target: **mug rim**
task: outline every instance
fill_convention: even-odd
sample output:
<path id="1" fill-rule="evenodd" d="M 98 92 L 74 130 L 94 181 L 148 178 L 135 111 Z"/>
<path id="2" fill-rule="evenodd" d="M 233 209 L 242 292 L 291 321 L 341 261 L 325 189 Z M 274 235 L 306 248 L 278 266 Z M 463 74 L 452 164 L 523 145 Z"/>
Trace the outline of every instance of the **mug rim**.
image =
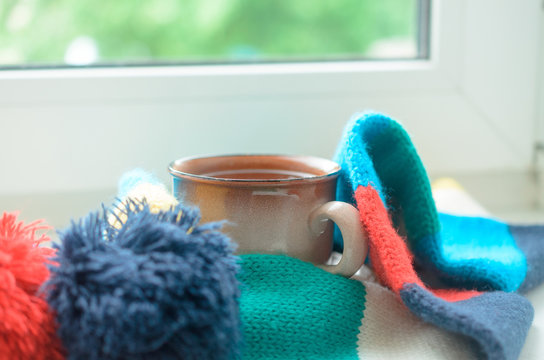
<path id="1" fill-rule="evenodd" d="M 187 178 L 202 181 L 215 183 L 246 184 L 267 184 L 272 183 L 277 184 L 303 182 L 311 182 L 327 180 L 338 176 L 341 170 L 341 166 L 334 161 L 328 159 L 315 156 L 303 155 L 281 154 L 260 154 L 252 153 L 250 154 L 223 154 L 215 155 L 191 156 L 180 158 L 171 162 L 168 167 L 168 172 L 173 176 L 177 178 Z M 314 167 L 326 172 L 322 175 L 300 176 L 296 176 L 285 179 L 237 179 L 217 177 L 192 173 L 175 169 L 176 165 L 193 160 L 206 159 L 229 158 L 241 158 L 243 157 L 284 158 L 308 164 L 304 160 L 313 162 L 315 164 L 319 163 L 324 165 L 321 167 Z"/>

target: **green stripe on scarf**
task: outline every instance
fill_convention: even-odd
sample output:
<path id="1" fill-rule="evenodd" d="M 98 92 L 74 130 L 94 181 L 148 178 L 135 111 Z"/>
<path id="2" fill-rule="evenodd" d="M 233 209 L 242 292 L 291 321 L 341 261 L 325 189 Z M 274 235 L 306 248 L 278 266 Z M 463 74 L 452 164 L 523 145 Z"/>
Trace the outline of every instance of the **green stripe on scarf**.
<path id="1" fill-rule="evenodd" d="M 416 244 L 426 236 L 436 234 L 440 232 L 440 222 L 425 169 L 408 135 L 401 125 L 391 120 L 389 127 L 369 140 L 368 148 L 369 154 L 372 158 L 375 169 L 381 181 L 388 198 L 392 200 L 392 208 L 393 212 L 401 210 L 404 218 L 404 225 L 410 242 L 417 247 L 424 244 Z"/>
<path id="2" fill-rule="evenodd" d="M 365 288 L 359 281 L 347 279 L 341 276 L 331 274 L 308 263 L 282 255 L 270 255 L 253 254 L 241 256 L 241 270 L 239 278 L 242 283 L 242 294 L 240 300 L 240 308 L 245 340 L 244 359 L 338 359 L 342 360 L 357 359 L 357 339 L 365 305 Z"/>

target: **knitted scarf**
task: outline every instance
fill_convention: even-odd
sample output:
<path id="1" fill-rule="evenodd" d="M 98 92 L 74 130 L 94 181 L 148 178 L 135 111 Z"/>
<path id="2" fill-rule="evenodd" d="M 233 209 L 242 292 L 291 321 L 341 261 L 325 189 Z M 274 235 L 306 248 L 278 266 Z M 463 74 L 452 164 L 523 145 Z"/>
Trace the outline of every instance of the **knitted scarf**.
<path id="1" fill-rule="evenodd" d="M 370 262 L 381 283 L 391 289 L 416 316 L 441 328 L 470 337 L 477 343 L 480 354 L 488 359 L 514 359 L 518 357 L 533 319 L 533 309 L 529 301 L 517 293 L 529 290 L 543 281 L 544 273 L 541 263 L 544 253 L 544 226 L 514 226 L 491 218 L 460 216 L 438 213 L 432 195 L 429 181 L 422 163 L 408 135 L 401 125 L 387 116 L 375 113 L 368 113 L 356 117 L 347 125 L 335 159 L 343 166 L 338 191 L 339 199 L 355 203 L 360 212 L 362 225 L 369 236 L 369 254 Z M 336 239 L 336 246 L 341 249 L 341 239 Z"/>

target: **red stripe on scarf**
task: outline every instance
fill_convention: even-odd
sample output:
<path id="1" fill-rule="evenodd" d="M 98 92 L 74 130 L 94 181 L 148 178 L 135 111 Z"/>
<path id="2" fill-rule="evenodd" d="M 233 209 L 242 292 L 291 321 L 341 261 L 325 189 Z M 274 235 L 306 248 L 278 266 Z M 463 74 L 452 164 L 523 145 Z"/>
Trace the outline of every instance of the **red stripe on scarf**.
<path id="1" fill-rule="evenodd" d="M 372 266 L 381 283 L 391 289 L 398 295 L 404 284 L 409 283 L 416 284 L 432 292 L 436 296 L 448 301 L 458 301 L 468 299 L 480 294 L 480 292 L 471 290 L 441 289 L 432 290 L 427 288 L 420 279 L 413 266 L 413 256 L 402 237 L 395 231 L 388 213 L 377 191 L 370 186 L 359 186 L 354 194 L 363 227 L 369 238 L 369 254 Z"/>

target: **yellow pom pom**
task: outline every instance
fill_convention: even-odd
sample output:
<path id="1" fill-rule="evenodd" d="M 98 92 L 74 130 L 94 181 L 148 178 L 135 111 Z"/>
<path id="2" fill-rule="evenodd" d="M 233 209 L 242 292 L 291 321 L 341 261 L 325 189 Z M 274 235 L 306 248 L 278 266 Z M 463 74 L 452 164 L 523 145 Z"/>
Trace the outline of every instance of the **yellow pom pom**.
<path id="1" fill-rule="evenodd" d="M 169 210 L 177 205 L 178 203 L 177 199 L 169 193 L 163 185 L 159 185 L 147 183 L 141 183 L 129 191 L 126 197 L 122 201 L 120 206 L 116 207 L 110 215 L 108 220 L 111 225 L 118 229 L 124 224 L 128 216 L 119 209 L 124 207 L 128 204 L 132 207 L 137 206 L 132 203 L 128 203 L 126 199 L 130 199 L 136 201 L 136 203 L 140 203 L 145 200 L 148 205 L 152 213 L 156 213 Z"/>

